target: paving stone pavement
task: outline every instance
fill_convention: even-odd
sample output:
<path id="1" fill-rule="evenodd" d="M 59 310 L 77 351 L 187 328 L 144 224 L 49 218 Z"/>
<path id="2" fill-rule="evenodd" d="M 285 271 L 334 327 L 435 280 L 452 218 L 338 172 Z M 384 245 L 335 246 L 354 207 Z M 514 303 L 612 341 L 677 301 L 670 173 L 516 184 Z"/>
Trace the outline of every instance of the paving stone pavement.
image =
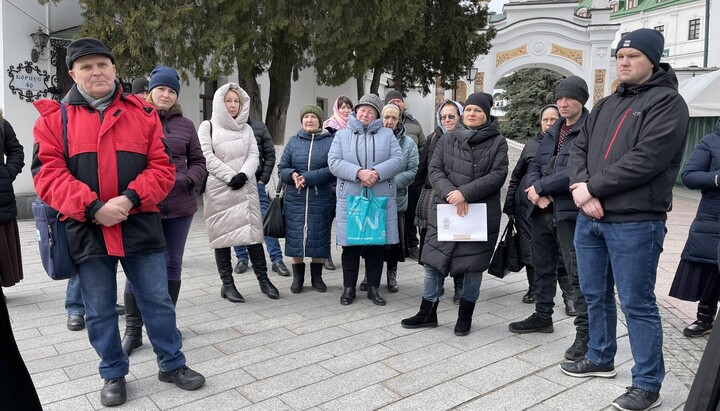
<path id="1" fill-rule="evenodd" d="M 332 247 L 338 270 L 324 273 L 328 291 L 320 294 L 308 287 L 300 294 L 289 293 L 291 278 L 269 275 L 282 294 L 278 301 L 263 296 L 251 272 L 235 276 L 237 286 L 248 302 L 235 305 L 219 297 L 220 285 L 201 212 L 193 222 L 185 256 L 182 289 L 177 309 L 177 319 L 189 365 L 206 375 L 207 385 L 190 393 L 158 381 L 156 359 L 145 334 L 145 344 L 133 353 L 128 378 L 128 402 L 117 409 L 130 410 L 339 410 L 348 409 L 419 410 L 604 410 L 630 383 L 631 355 L 623 316 L 619 314 L 617 366 L 618 376 L 613 379 L 575 379 L 561 373 L 558 366 L 575 335 L 572 320 L 560 309 L 555 315 L 555 333 L 516 335 L 506 329 L 509 322 L 526 318 L 534 307 L 520 302 L 527 286 L 524 272 L 512 274 L 501 280 L 487 275 L 484 279 L 470 335 L 456 338 L 452 332 L 458 309 L 452 302 L 451 281 L 439 306 L 439 328 L 408 331 L 400 326 L 400 320 L 417 312 L 424 281 L 421 267 L 412 261 L 401 263 L 398 276 L 401 290 L 396 294 L 384 293 L 389 304 L 377 308 L 361 292 L 353 305 L 341 307 L 342 279 L 339 248 Z M 5 290 L 16 338 L 45 410 L 100 410 L 99 393 L 102 383 L 97 372 L 98 357 L 88 342 L 86 333 L 66 330 L 64 304 L 66 281 L 50 281 L 42 271 L 32 221 L 21 221 L 20 226 L 26 280 Z M 657 294 L 663 319 L 666 377 L 662 391 L 663 403 L 659 410 L 681 410 L 707 339 L 686 339 L 681 332 L 694 315 L 695 306 L 666 296 L 700 196 L 678 187 L 658 274 Z M 510 145 L 510 165 L 516 164 L 520 146 Z M 118 278 L 118 298 L 124 283 L 122 274 Z M 555 305 L 563 307 L 559 296 Z"/>

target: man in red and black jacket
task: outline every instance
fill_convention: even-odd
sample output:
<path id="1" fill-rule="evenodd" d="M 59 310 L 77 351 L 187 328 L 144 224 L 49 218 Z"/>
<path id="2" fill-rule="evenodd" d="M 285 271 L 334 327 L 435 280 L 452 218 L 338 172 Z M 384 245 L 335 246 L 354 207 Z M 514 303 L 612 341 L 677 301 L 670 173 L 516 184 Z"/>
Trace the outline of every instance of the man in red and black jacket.
<path id="1" fill-rule="evenodd" d="M 99 372 L 105 383 L 101 391 L 101 403 L 106 406 L 122 404 L 126 401 L 125 376 L 128 372 L 128 357 L 122 352 L 115 308 L 117 262 L 121 263 L 127 276 L 134 285 L 136 298 L 143 311 L 146 328 L 160 367 L 158 378 L 162 381 L 173 382 L 182 389 L 196 389 L 204 384 L 204 377 L 186 366 L 179 335 L 176 331 L 175 311 L 168 292 L 166 266 L 163 251 L 165 244 L 157 204 L 165 198 L 173 186 L 175 172 L 165 143 L 161 124 L 156 111 L 137 96 L 124 94 L 116 76 L 114 58 L 107 47 L 97 39 L 81 38 L 68 45 L 66 61 L 75 84 L 63 103 L 43 99 L 34 104 L 40 113 L 34 129 L 33 177 L 38 196 L 67 219 L 67 233 L 71 256 L 76 264 L 86 311 L 86 323 L 90 342 L 101 358 Z M 60 104 L 67 105 L 67 122 L 63 125 Z M 67 154 L 63 138 L 63 128 L 67 130 Z"/>

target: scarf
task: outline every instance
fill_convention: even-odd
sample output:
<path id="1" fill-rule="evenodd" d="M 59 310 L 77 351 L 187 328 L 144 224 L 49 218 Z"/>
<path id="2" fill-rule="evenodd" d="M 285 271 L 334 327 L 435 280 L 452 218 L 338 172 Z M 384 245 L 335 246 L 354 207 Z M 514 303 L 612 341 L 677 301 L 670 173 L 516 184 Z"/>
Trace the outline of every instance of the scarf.
<path id="1" fill-rule="evenodd" d="M 115 83 L 113 83 L 113 89 L 106 95 L 98 99 L 95 99 L 86 93 L 80 87 L 76 87 L 79 92 L 88 103 L 100 112 L 104 112 L 105 109 L 109 106 L 113 99 L 117 87 Z"/>
<path id="2" fill-rule="evenodd" d="M 340 113 L 338 103 L 341 96 L 335 100 L 333 107 L 333 115 L 329 118 L 323 123 L 323 128 L 331 127 L 337 131 L 346 128 L 348 125 L 348 120 L 349 116 L 343 117 Z"/>

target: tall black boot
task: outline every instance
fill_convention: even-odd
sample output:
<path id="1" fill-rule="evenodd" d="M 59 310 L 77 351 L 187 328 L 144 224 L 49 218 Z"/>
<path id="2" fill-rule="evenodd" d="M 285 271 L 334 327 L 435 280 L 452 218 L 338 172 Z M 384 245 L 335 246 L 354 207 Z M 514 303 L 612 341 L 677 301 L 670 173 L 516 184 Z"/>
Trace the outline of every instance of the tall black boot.
<path id="1" fill-rule="evenodd" d="M 697 321 L 691 324 L 683 330 L 683 334 L 687 337 L 693 338 L 702 336 L 708 334 L 712 331 L 714 321 L 717 309 L 717 303 L 708 303 L 698 302 Z"/>
<path id="2" fill-rule="evenodd" d="M 263 247 L 259 244 L 251 245 L 247 247 L 252 266 L 262 292 L 272 299 L 279 299 L 279 291 L 271 282 L 267 274 L 267 264 Z"/>
<path id="3" fill-rule="evenodd" d="M 126 310 L 126 326 L 123 339 L 121 343 L 122 349 L 128 357 L 132 352 L 133 350 L 139 347 L 143 344 L 142 337 L 142 331 L 143 321 L 140 309 L 135 300 L 134 294 L 125 292 L 124 295 L 124 302 Z"/>
<path id="4" fill-rule="evenodd" d="M 326 292 L 327 287 L 322 278 L 323 263 L 318 263 L 310 262 L 311 280 L 311 284 L 313 289 L 320 292 Z"/>
<path id="5" fill-rule="evenodd" d="M 526 265 L 525 270 L 526 268 L 526 272 L 528 283 L 528 289 L 526 293 L 522 298 L 522 302 L 528 304 L 535 304 L 534 285 L 534 267 L 530 266 L 531 265 Z"/>
<path id="6" fill-rule="evenodd" d="M 563 300 L 565 307 L 565 311 L 568 316 L 577 316 L 577 312 L 575 308 L 575 304 L 573 288 L 570 279 L 570 278 L 567 274 L 562 276 L 558 275 L 558 283 L 561 290 Z"/>
<path id="7" fill-rule="evenodd" d="M 453 303 L 457 305 L 459 302 L 461 298 L 463 289 L 464 278 L 464 274 L 460 274 L 453 277 L 454 287 Z"/>
<path id="8" fill-rule="evenodd" d="M 402 327 L 410 329 L 419 328 L 430 328 L 438 326 L 437 313 L 438 302 L 431 302 L 422 298 L 419 312 L 415 316 L 401 320 Z"/>
<path id="9" fill-rule="evenodd" d="M 244 303 L 245 301 L 242 295 L 239 293 L 234 284 L 234 280 L 232 276 L 233 270 L 231 256 L 229 248 L 223 248 L 219 249 L 215 249 L 215 254 L 216 264 L 222 281 L 221 294 L 221 298 L 227 298 L 230 302 L 239 303 Z"/>
<path id="10" fill-rule="evenodd" d="M 168 280 L 168 289 L 173 305 L 176 306 L 177 304 L 178 299 L 181 286 L 181 281 L 178 281 Z"/>
<path id="11" fill-rule="evenodd" d="M 296 294 L 302 292 L 304 283 L 305 272 L 306 264 L 304 263 L 292 263 L 293 280 L 291 286 L 291 292 Z"/>
<path id="12" fill-rule="evenodd" d="M 475 303 L 468 302 L 462 298 L 459 305 L 458 318 L 454 330 L 455 336 L 465 336 L 469 334 L 471 326 L 473 313 L 475 307 Z"/>

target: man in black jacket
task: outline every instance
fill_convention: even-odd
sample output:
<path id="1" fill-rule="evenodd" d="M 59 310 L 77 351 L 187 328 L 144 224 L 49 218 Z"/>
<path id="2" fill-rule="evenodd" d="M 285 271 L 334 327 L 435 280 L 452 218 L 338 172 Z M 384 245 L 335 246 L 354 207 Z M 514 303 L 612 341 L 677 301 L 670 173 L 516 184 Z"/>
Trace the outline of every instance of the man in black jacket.
<path id="1" fill-rule="evenodd" d="M 259 195 L 262 215 L 264 219 L 269 207 L 269 202 L 267 193 L 265 188 L 271 177 L 276 160 L 275 151 L 271 136 L 265 124 L 258 120 L 249 117 L 247 122 L 251 127 L 256 139 L 259 151 L 259 156 L 260 164 L 256 173 L 257 186 Z M 282 276 L 289 276 L 290 273 L 283 261 L 283 254 L 278 239 L 266 236 L 264 239 L 272 264 L 272 270 Z M 246 246 L 235 246 L 234 250 L 238 261 L 234 271 L 239 274 L 247 271 L 249 258 Z"/>
<path id="2" fill-rule="evenodd" d="M 572 360 L 582 359 L 587 351 L 588 331 L 587 310 L 577 277 L 577 267 L 573 242 L 578 209 L 575 205 L 570 192 L 567 166 L 570 150 L 589 112 L 583 107 L 589 97 L 587 83 L 581 77 L 571 76 L 558 83 L 555 92 L 556 101 L 561 117 L 546 133 L 528 169 L 525 192 L 533 205 L 530 209 L 532 225 L 532 256 L 535 269 L 534 282 L 536 312 L 523 321 L 511 323 L 508 328 L 514 333 L 553 332 L 552 316 L 557 282 L 561 281 L 564 294 L 569 294 L 566 311 L 569 316 L 575 314 L 576 340 L 565 353 L 566 358 Z M 558 278 L 557 270 L 560 254 L 568 275 Z"/>
<path id="3" fill-rule="evenodd" d="M 616 92 L 598 102 L 584 124 L 572 150 L 568 168 L 573 198 L 581 212 L 577 219 L 575 241 L 580 282 L 588 307 L 590 339 L 586 356 L 582 360 L 560 364 L 564 373 L 577 377 L 614 377 L 617 373 L 614 367 L 617 317 L 614 290 L 615 286 L 626 318 L 630 345 L 635 363 L 632 369 L 632 386 L 611 404 L 621 410 L 648 410 L 661 404 L 660 391 L 665 372 L 662 348 L 663 331 L 654 293 L 658 263 L 666 230 L 665 221 L 671 206 L 673 188 L 680 166 L 689 120 L 687 105 L 677 91 L 678 80 L 669 65 L 659 62 L 664 46 L 662 34 L 652 29 L 640 29 L 623 36 L 616 49 L 616 65 L 619 84 Z"/>

